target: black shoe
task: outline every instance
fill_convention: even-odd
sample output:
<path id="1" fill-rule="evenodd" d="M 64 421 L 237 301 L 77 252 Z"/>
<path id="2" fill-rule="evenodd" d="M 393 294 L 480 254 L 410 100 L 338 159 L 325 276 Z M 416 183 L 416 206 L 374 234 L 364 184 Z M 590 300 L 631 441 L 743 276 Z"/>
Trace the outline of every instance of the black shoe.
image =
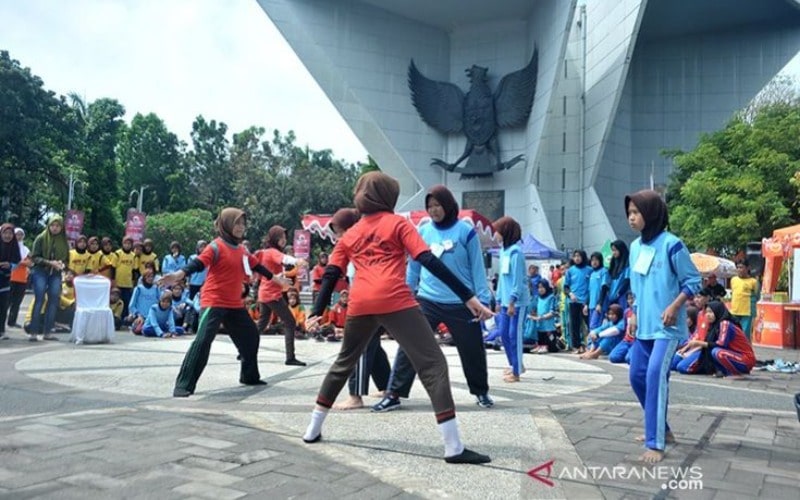
<path id="1" fill-rule="evenodd" d="M 240 384 L 251 386 L 268 385 L 268 382 L 259 379 L 254 381 L 247 382 L 240 379 Z"/>
<path id="2" fill-rule="evenodd" d="M 193 392 L 186 389 L 176 387 L 173 392 L 173 397 L 189 397 L 192 393 Z"/>
<path id="3" fill-rule="evenodd" d="M 315 438 L 308 440 L 304 438 L 302 438 L 305 443 L 310 444 L 318 442 L 322 439 L 322 435 L 320 432 Z"/>
<path id="4" fill-rule="evenodd" d="M 285 365 L 294 366 L 307 366 L 307 363 L 303 362 L 300 361 L 295 358 L 290 359 L 285 361 Z"/>
<path id="5" fill-rule="evenodd" d="M 494 402 L 491 397 L 487 393 L 477 396 L 477 400 L 476 404 L 483 408 L 491 408 L 494 406 Z"/>
<path id="6" fill-rule="evenodd" d="M 333 334 L 327 336 L 327 341 L 330 342 L 340 342 L 341 340 L 337 338 L 335 338 L 337 337 Z"/>
<path id="7" fill-rule="evenodd" d="M 399 398 L 397 398 L 386 396 L 379 402 L 371 407 L 371 412 L 386 412 L 394 410 L 399 408 L 401 404 Z"/>
<path id="8" fill-rule="evenodd" d="M 461 454 L 449 457 L 445 457 L 445 462 L 453 464 L 479 464 L 491 462 L 491 458 L 487 455 L 480 454 L 465 448 Z"/>
<path id="9" fill-rule="evenodd" d="M 315 337 L 315 340 L 318 342 L 325 342 L 325 337 L 319 334 L 318 333 Z"/>

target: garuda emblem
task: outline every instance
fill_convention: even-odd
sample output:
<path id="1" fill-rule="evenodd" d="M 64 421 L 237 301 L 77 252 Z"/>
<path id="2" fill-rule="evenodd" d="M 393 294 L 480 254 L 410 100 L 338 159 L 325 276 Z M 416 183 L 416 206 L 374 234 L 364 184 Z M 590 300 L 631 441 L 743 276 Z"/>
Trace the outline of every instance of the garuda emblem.
<path id="1" fill-rule="evenodd" d="M 470 80 L 470 88 L 465 95 L 458 86 L 448 82 L 437 82 L 422 75 L 412 59 L 409 68 L 408 76 L 412 102 L 425 123 L 444 134 L 464 133 L 468 142 L 463 153 L 453 164 L 434 158 L 431 163 L 452 172 L 457 171 L 462 174 L 461 178 L 483 177 L 490 176 L 495 172 L 510 168 L 524 159 L 524 155 L 519 155 L 505 162 L 501 161 L 497 135 L 498 128 L 525 126 L 530 114 L 536 89 L 538 58 L 538 50 L 536 49 L 526 67 L 502 77 L 496 92 L 492 93 L 487 81 L 488 68 L 475 65 L 465 70 Z M 465 160 L 464 166 L 458 167 Z"/>

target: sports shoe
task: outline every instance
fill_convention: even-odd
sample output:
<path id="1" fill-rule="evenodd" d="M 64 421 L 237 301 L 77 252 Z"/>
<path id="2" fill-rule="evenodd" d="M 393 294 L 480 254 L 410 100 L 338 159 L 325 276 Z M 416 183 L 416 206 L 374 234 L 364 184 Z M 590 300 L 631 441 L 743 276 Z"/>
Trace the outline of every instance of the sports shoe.
<path id="1" fill-rule="evenodd" d="M 59 339 L 55 336 L 52 334 L 45 334 L 43 337 L 44 340 L 51 341 L 58 341 Z"/>
<path id="2" fill-rule="evenodd" d="M 484 455 L 465 448 L 461 454 L 443 458 L 447 463 L 454 464 L 479 464 L 491 462 L 491 458 L 487 455 Z"/>
<path id="3" fill-rule="evenodd" d="M 494 406 L 494 402 L 490 396 L 487 393 L 477 396 L 477 400 L 476 404 L 483 408 L 491 408 Z"/>
<path id="4" fill-rule="evenodd" d="M 395 398 L 386 396 L 379 402 L 371 407 L 371 412 L 386 412 L 398 409 L 401 405 L 399 398 Z"/>

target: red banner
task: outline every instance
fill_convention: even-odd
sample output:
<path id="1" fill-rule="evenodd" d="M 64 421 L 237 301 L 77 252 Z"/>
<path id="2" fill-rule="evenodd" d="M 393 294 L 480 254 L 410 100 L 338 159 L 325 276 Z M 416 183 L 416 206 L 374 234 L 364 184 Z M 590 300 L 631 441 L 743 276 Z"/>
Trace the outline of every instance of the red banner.
<path id="1" fill-rule="evenodd" d="M 133 209 L 130 209 L 127 214 L 125 233 L 125 236 L 128 236 L 132 238 L 134 242 L 140 242 L 144 239 L 144 235 L 146 226 L 146 214 Z"/>
<path id="2" fill-rule="evenodd" d="M 81 234 L 84 222 L 84 213 L 79 210 L 71 210 L 67 211 L 64 229 L 71 248 L 73 248 L 75 242 L 79 236 Z"/>
<path id="3" fill-rule="evenodd" d="M 294 230 L 293 243 L 293 251 L 294 257 L 304 259 L 309 262 L 311 248 L 311 235 L 310 231 L 304 230 Z M 301 268 L 298 272 L 297 280 L 305 285 L 309 284 L 309 276 L 307 268 Z"/>

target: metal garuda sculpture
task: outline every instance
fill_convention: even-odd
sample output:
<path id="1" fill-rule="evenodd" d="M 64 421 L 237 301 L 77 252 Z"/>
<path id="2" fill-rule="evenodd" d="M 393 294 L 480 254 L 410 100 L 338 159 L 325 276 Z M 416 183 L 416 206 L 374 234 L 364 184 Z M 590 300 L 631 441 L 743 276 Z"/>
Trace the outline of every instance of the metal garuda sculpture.
<path id="1" fill-rule="evenodd" d="M 536 89 L 538 58 L 538 50 L 534 49 L 531 60 L 525 67 L 502 78 L 496 91 L 492 93 L 487 80 L 488 68 L 475 65 L 465 70 L 470 80 L 470 88 L 465 95 L 458 86 L 448 82 L 438 82 L 421 75 L 412 58 L 408 73 L 409 85 L 413 104 L 425 123 L 444 134 L 464 133 L 468 142 L 463 153 L 453 164 L 434 158 L 431 163 L 452 172 L 457 171 L 462 174 L 461 178 L 492 176 L 493 172 L 510 168 L 524 159 L 524 155 L 519 155 L 505 162 L 501 161 L 497 135 L 498 128 L 525 126 L 530 114 Z M 458 166 L 466 159 L 463 167 Z"/>

